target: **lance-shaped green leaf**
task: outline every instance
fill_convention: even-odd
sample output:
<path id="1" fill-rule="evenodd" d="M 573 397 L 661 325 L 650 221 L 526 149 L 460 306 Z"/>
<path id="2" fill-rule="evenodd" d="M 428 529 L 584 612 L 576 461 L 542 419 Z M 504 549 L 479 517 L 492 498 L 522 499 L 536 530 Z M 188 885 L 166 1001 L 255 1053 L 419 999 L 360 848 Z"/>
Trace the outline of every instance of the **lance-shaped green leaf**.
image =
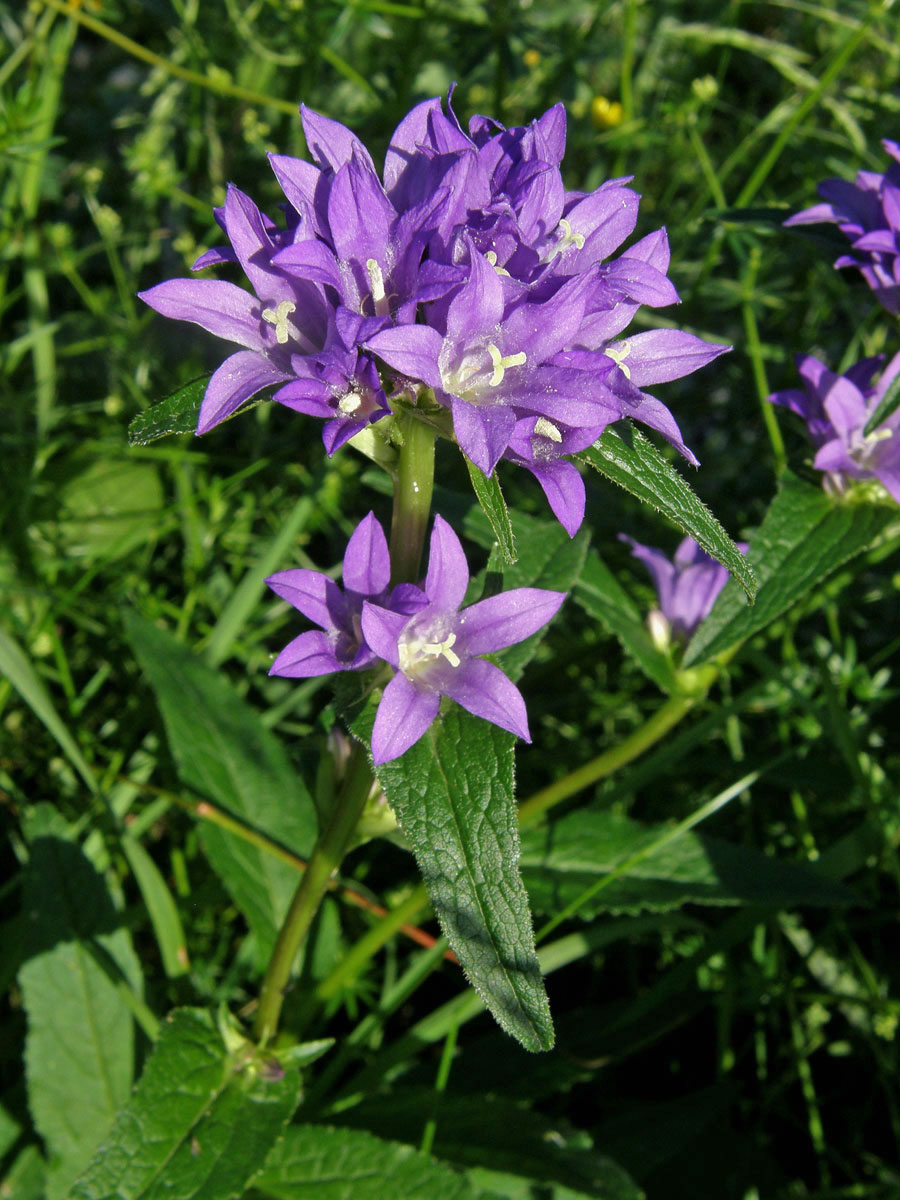
<path id="1" fill-rule="evenodd" d="M 507 564 L 514 564 L 517 559 L 516 543 L 508 510 L 495 471 L 488 477 L 468 459 L 464 456 L 470 479 L 477 499 L 492 529 L 502 561 Z"/>
<path id="2" fill-rule="evenodd" d="M 588 1135 L 557 1116 L 551 1117 L 522 1105 L 517 1098 L 486 1094 L 446 1093 L 440 1096 L 422 1086 L 398 1086 L 388 1094 L 369 1099 L 341 1114 L 340 1119 L 350 1125 L 373 1130 L 380 1136 L 407 1142 L 418 1139 L 424 1119 L 433 1114 L 435 1121 L 434 1153 L 467 1169 L 491 1196 L 515 1197 L 558 1196 L 570 1200 L 587 1200 L 588 1196 L 604 1200 L 643 1200 L 641 1191 L 621 1167 L 593 1149 Z M 503 1191 L 494 1192 L 502 1182 Z"/>
<path id="3" fill-rule="evenodd" d="M 144 446 L 171 434 L 195 433 L 200 409 L 209 379 L 205 376 L 193 380 L 133 418 L 129 425 L 128 433 L 130 445 Z"/>
<path id="4" fill-rule="evenodd" d="M 536 954 L 528 898 L 518 869 L 519 847 L 517 817 L 513 791 L 514 737 L 497 727 L 453 706 L 401 757 L 377 768 L 378 778 L 415 855 L 436 914 L 470 982 L 503 1029 L 529 1050 L 549 1049 L 553 1043 L 552 1019 Z M 370 705 L 354 725 L 354 732 L 366 737 L 371 728 L 372 709 Z"/>
<path id="5" fill-rule="evenodd" d="M 121 837 L 120 844 L 137 883 L 150 918 L 160 951 L 164 971 L 170 979 L 186 973 L 189 965 L 186 941 L 178 909 L 171 892 L 162 874 L 149 854 L 138 840 L 126 834 Z"/>
<path id="6" fill-rule="evenodd" d="M 685 667 L 704 662 L 764 628 L 830 575 L 839 566 L 871 546 L 876 537 L 897 517 L 896 507 L 835 500 L 819 488 L 808 485 L 788 472 L 759 529 L 751 536 L 748 554 L 759 571 L 760 589 L 753 609 L 744 606 L 733 580 L 726 585 L 710 615 L 691 640 L 684 659 Z"/>
<path id="7" fill-rule="evenodd" d="M 26 960 L 19 975 L 28 1028 L 25 1056 L 29 1103 L 35 1124 L 46 1145 L 49 1158 L 46 1186 L 48 1200 L 59 1200 L 88 1161 L 128 1096 L 132 1080 L 134 1045 L 133 1018 L 119 985 L 123 976 L 134 989 L 139 988 L 139 966 L 105 884 L 75 843 L 56 837 L 39 837 L 32 843 L 24 887 L 22 935 Z"/>
<path id="8" fill-rule="evenodd" d="M 384 1200 L 389 1197 L 407 1200 L 478 1200 L 482 1192 L 473 1189 L 457 1172 L 408 1146 L 382 1140 L 365 1131 L 316 1125 L 300 1125 L 288 1128 L 270 1154 L 260 1175 L 254 1182 L 255 1192 L 285 1200 Z"/>
<path id="9" fill-rule="evenodd" d="M 642 501 L 653 506 L 724 566 L 739 582 L 752 603 L 758 583 L 748 561 L 712 514 L 675 469 L 645 437 L 632 427 L 619 425 L 618 430 L 607 429 L 594 445 L 578 457 Z"/>
<path id="10" fill-rule="evenodd" d="M 618 639 L 627 653 L 631 655 L 648 677 L 666 692 L 671 693 L 676 685 L 676 676 L 670 660 L 653 643 L 643 616 L 596 551 L 592 549 L 574 590 L 573 597 L 584 609 Z"/>
<path id="11" fill-rule="evenodd" d="M 236 694 L 222 675 L 209 667 L 170 634 L 130 612 L 124 619 L 129 640 L 157 697 L 175 762 L 185 785 L 296 854 L 307 856 L 315 840 L 317 826 L 313 801 L 278 739 L 263 725 L 257 713 Z M 297 873 L 288 863 L 213 823 L 204 822 L 199 829 L 208 858 L 257 936 L 261 955 L 269 954 L 297 884 Z"/>
<path id="12" fill-rule="evenodd" d="M 900 374 L 891 381 L 884 395 L 864 427 L 863 434 L 866 438 L 871 434 L 900 407 Z"/>
<path id="13" fill-rule="evenodd" d="M 144 446 L 172 434 L 195 433 L 202 403 L 209 380 L 208 375 L 193 380 L 167 397 L 135 416 L 130 423 L 128 431 L 129 443 L 134 446 Z M 271 395 L 271 390 L 244 404 L 234 413 L 224 420 L 230 420 L 267 401 Z"/>
<path id="14" fill-rule="evenodd" d="M 299 1102 L 301 1079 L 296 1067 L 259 1051 L 232 1029 L 221 1030 L 207 1010 L 181 1008 L 168 1017 L 156 1047 L 126 1108 L 119 1114 L 109 1136 L 71 1192 L 70 1200 L 218 1200 L 239 1196 L 261 1166 Z"/>
<path id="15" fill-rule="evenodd" d="M 774 859 L 756 849 L 688 831 L 672 841 L 671 826 L 643 824 L 617 812 L 582 809 L 566 815 L 549 826 L 522 830 L 522 872 L 536 910 L 550 914 L 574 904 L 583 920 L 602 912 L 666 911 L 686 904 L 799 906 L 842 906 L 858 903 L 858 897 L 849 889 L 805 863 Z"/>

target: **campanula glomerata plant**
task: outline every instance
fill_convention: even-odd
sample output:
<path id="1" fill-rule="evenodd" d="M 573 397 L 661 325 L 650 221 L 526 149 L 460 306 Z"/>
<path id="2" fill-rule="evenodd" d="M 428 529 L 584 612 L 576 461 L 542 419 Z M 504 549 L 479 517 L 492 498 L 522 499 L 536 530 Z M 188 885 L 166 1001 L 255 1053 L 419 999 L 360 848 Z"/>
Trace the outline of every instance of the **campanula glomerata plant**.
<path id="1" fill-rule="evenodd" d="M 830 6 L 527 3 L 150 4 L 0 1 L 4 168 L 0 284 L 4 520 L 0 522 L 0 803 L 4 822 L 0 970 L 6 984 L 0 1080 L 0 1199 L 18 1200 L 550 1200 L 887 1200 L 898 1192 L 900 974 L 893 948 L 900 863 L 897 594 L 900 541 L 900 154 L 896 17 L 888 0 Z"/>

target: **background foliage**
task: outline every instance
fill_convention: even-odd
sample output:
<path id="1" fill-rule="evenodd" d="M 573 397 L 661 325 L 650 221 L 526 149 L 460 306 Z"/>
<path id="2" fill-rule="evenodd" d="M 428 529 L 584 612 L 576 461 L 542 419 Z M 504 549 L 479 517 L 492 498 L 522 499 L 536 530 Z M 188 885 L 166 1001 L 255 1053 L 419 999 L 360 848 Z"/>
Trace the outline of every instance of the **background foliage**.
<path id="1" fill-rule="evenodd" d="M 736 349 L 699 376 L 667 385 L 664 396 L 703 465 L 689 480 L 734 537 L 795 519 L 798 505 L 820 503 L 802 429 L 779 413 L 791 476 L 771 509 L 782 457 L 761 397 L 794 383 L 793 353 L 815 353 L 836 368 L 898 347 L 896 330 L 857 277 L 830 268 L 841 238 L 829 227 L 785 232 L 782 217 L 811 204 L 820 178 L 886 167 L 879 137 L 897 136 L 900 33 L 891 5 L 781 3 L 408 2 L 86 0 L 75 6 L 0 4 L 0 281 L 3 471 L 0 553 L 0 797 L 5 830 L 0 941 L 0 1170 L 8 1198 L 84 1196 L 154 1196 L 163 1184 L 126 1135 L 135 1126 L 175 1168 L 167 1195 L 490 1197 L 889 1197 L 898 1194 L 898 871 L 897 536 L 892 510 L 865 510 L 850 530 L 822 530 L 830 512 L 809 511 L 823 554 L 818 572 L 771 560 L 777 595 L 765 615 L 725 601 L 693 652 L 696 662 L 746 636 L 727 668 L 652 752 L 590 783 L 522 833 L 523 864 L 559 1039 L 554 1052 L 530 1057 L 490 1023 L 442 946 L 387 935 L 406 919 L 430 928 L 411 855 L 383 838 L 358 849 L 320 915 L 287 1004 L 285 1027 L 311 1044 L 259 1054 L 243 1038 L 264 963 L 311 843 L 326 688 L 266 676 L 272 655 L 297 630 L 287 607 L 264 593 L 263 576 L 288 565 L 334 566 L 363 511 L 389 512 L 377 475 L 348 451 L 326 462 L 310 424 L 267 405 L 197 441 L 188 435 L 129 449 L 126 428 L 136 413 L 214 366 L 221 351 L 204 334 L 154 319 L 133 293 L 184 270 L 218 235 L 210 213 L 231 180 L 271 207 L 278 193 L 264 151 L 303 154 L 299 101 L 350 124 L 378 156 L 406 109 L 457 81 L 456 110 L 523 123 L 562 98 L 569 113 L 568 186 L 586 188 L 628 172 L 643 196 L 638 235 L 666 224 L 682 303 L 672 322 Z M 517 794 L 540 799 L 575 767 L 617 747 L 665 705 L 673 670 L 641 633 L 651 591 L 615 534 L 674 548 L 676 531 L 626 493 L 592 476 L 587 519 L 592 541 L 565 617 L 550 629 L 523 676 L 535 745 L 516 750 Z M 460 461 L 438 464 L 442 507 L 486 563 L 491 540 Z M 547 518 L 535 486 L 510 473 L 503 490 L 522 520 Z"/>

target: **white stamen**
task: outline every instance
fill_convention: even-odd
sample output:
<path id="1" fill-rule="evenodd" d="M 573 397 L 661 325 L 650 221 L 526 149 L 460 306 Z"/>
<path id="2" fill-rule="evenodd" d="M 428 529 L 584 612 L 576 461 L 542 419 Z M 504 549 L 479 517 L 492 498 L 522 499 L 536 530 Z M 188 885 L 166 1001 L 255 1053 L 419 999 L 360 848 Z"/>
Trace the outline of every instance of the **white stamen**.
<path id="1" fill-rule="evenodd" d="M 606 347 L 604 353 L 614 361 L 629 381 L 631 378 L 630 368 L 624 363 L 624 359 L 629 355 L 631 347 L 629 343 L 626 341 L 621 343 L 618 347 Z"/>
<path id="2" fill-rule="evenodd" d="M 372 292 L 373 299 L 376 303 L 385 298 L 385 292 L 383 274 L 378 262 L 371 258 L 366 261 L 366 269 L 369 276 Z"/>
<path id="3" fill-rule="evenodd" d="M 495 251 L 491 250 L 486 252 L 485 256 L 488 262 L 499 276 L 509 277 L 510 273 L 505 269 L 497 265 L 497 255 Z"/>
<path id="4" fill-rule="evenodd" d="M 288 342 L 289 338 L 288 315 L 296 310 L 296 305 L 288 300 L 282 300 L 275 310 L 268 308 L 263 310 L 261 314 L 263 320 L 275 327 L 276 340 L 278 344 L 282 345 Z"/>
<path id="5" fill-rule="evenodd" d="M 383 272 L 378 262 L 371 258 L 366 261 L 366 269 L 369 276 L 375 312 L 378 316 L 388 315 L 390 310 L 389 305 L 389 299 L 386 295 Z"/>
<path id="6" fill-rule="evenodd" d="M 535 435 L 544 437 L 557 444 L 562 443 L 562 435 L 559 429 L 550 421 L 543 417 L 539 417 L 535 423 L 534 434 Z"/>
<path id="7" fill-rule="evenodd" d="M 362 403 L 362 397 L 356 391 L 348 393 L 341 398 L 338 403 L 338 407 L 341 412 L 348 415 L 357 411 L 360 407 Z"/>
<path id="8" fill-rule="evenodd" d="M 491 358 L 493 369 L 493 374 L 489 382 L 492 387 L 498 386 L 503 380 L 506 369 L 515 366 L 522 365 L 527 361 L 525 352 L 520 352 L 507 356 L 501 356 L 499 349 L 491 342 L 487 348 Z"/>

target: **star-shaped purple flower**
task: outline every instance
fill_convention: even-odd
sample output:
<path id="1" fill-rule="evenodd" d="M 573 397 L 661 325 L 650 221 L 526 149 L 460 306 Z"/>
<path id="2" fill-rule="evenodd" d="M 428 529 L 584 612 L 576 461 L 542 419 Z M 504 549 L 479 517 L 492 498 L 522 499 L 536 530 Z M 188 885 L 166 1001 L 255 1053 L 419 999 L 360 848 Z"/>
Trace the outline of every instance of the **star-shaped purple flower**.
<path id="1" fill-rule="evenodd" d="M 650 613 L 648 619 L 655 640 L 665 647 L 673 638 L 686 642 L 710 613 L 718 596 L 730 577 L 728 570 L 705 552 L 694 539 L 687 537 L 680 543 L 672 560 L 661 550 L 641 544 L 625 534 L 619 534 L 620 539 L 631 547 L 632 553 L 646 568 L 651 575 L 659 600 L 659 608 Z M 743 554 L 747 552 L 746 543 L 736 543 Z"/>
<path id="2" fill-rule="evenodd" d="M 797 365 L 805 389 L 790 389 L 773 393 L 768 399 L 797 413 L 805 419 L 816 453 L 813 466 L 826 473 L 826 484 L 832 491 L 844 492 L 847 479 L 878 479 L 896 501 L 900 504 L 900 410 L 896 410 L 879 426 L 867 435 L 862 432 L 900 370 L 900 352 L 882 370 L 877 385 L 871 382 L 882 366 L 883 355 L 861 360 L 842 375 L 837 375 L 812 356 L 797 356 Z"/>
<path id="3" fill-rule="evenodd" d="M 295 678 L 321 675 L 339 671 L 364 669 L 376 663 L 376 656 L 364 641 L 361 628 L 361 614 L 364 602 L 371 599 L 396 613 L 411 614 L 426 604 L 425 594 L 414 585 L 402 584 L 389 593 L 390 563 L 387 541 L 381 525 L 371 512 L 359 524 L 349 540 L 343 561 L 343 590 L 322 572 L 299 568 L 278 572 L 266 580 L 271 589 L 321 628 L 298 635 L 278 656 L 268 673 Z"/>
<path id="4" fill-rule="evenodd" d="M 513 589 L 460 609 L 470 578 L 463 548 L 449 524 L 436 515 L 430 545 L 430 559 L 424 586 L 426 605 L 410 617 L 368 600 L 362 606 L 362 633 L 369 648 L 396 670 L 379 703 L 372 735 L 372 754 L 376 765 L 399 757 L 424 734 L 438 715 L 442 695 L 450 697 L 468 711 L 530 741 L 525 705 L 519 690 L 498 667 L 480 657 L 522 641 L 546 624 L 556 613 L 566 594 L 542 589 L 528 588 Z"/>
<path id="5" fill-rule="evenodd" d="M 828 222 L 835 223 L 851 241 L 853 254 L 840 256 L 834 263 L 835 268 L 857 267 L 882 305 L 893 314 L 900 314 L 900 144 L 885 138 L 882 143 L 888 154 L 896 160 L 884 174 L 867 171 L 858 172 L 855 184 L 840 178 L 824 180 L 817 189 L 825 202 L 798 213 L 783 223 L 787 226 Z"/>

